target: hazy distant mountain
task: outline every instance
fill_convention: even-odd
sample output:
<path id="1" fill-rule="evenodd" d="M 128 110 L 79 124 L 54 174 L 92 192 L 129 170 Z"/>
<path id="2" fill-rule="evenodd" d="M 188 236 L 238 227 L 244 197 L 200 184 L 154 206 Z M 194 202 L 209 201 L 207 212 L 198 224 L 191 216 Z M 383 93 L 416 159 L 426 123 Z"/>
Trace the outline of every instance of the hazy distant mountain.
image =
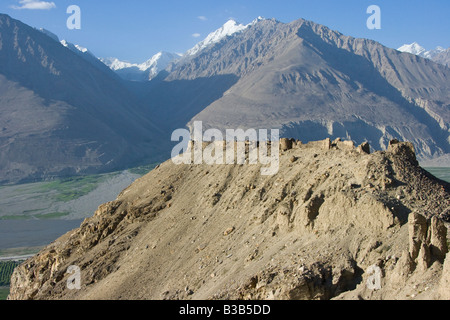
<path id="1" fill-rule="evenodd" d="M 441 64 L 448 66 L 450 65 L 450 48 L 446 49 L 442 47 L 438 46 L 435 50 L 427 50 L 416 42 L 413 43 L 408 45 L 408 44 L 404 45 L 398 49 L 399 51 L 414 54 L 434 61 Z"/>
<path id="2" fill-rule="evenodd" d="M 185 117 L 192 110 L 202 109 L 192 120 L 203 120 L 205 128 L 281 128 L 284 135 L 308 141 L 331 137 L 351 138 L 359 143 L 368 140 L 375 149 L 384 149 L 390 139 L 397 138 L 414 142 L 420 157 L 425 158 L 438 156 L 449 152 L 450 94 L 450 71 L 428 60 L 385 47 L 374 41 L 349 37 L 312 22 L 301 20 L 286 24 L 273 20 L 262 20 L 204 49 L 189 59 L 185 59 L 174 67 L 152 95 L 153 101 L 167 112 L 166 119 L 173 121 L 176 116 Z M 158 95 L 158 91 L 165 93 L 161 88 L 186 86 L 209 78 L 217 84 L 208 90 L 208 94 L 221 97 L 205 107 L 206 101 L 197 102 L 195 97 L 188 97 L 188 102 L 170 100 Z M 177 115 L 174 110 L 187 110 Z"/>
<path id="3" fill-rule="evenodd" d="M 68 174 L 104 171 L 128 165 L 153 156 L 159 130 L 150 119 L 145 119 L 139 111 L 139 104 L 133 95 L 129 93 L 120 80 L 109 68 L 105 67 L 101 70 L 83 57 L 87 52 L 78 53 L 61 45 L 55 38 L 43 33 L 5 15 L 0 15 L 0 181 L 20 181 L 26 179 L 37 179 Z"/>
<path id="4" fill-rule="evenodd" d="M 439 63 L 448 67 L 450 67 L 450 48 L 449 48 L 437 54 L 433 57 L 433 61 Z"/>
<path id="5" fill-rule="evenodd" d="M 166 52 L 159 52 L 150 59 L 143 63 L 138 64 L 122 61 L 116 58 L 99 58 L 103 63 L 109 67 L 124 79 L 134 81 L 147 81 L 151 80 L 156 77 L 158 73 L 166 68 L 170 63 L 175 61 L 180 58 L 180 55 Z"/>
<path id="6" fill-rule="evenodd" d="M 432 59 L 438 54 L 445 50 L 445 49 L 441 47 L 437 47 L 436 49 L 432 50 L 427 50 L 416 42 L 415 42 L 411 44 L 406 44 L 397 49 L 400 50 L 398 51 L 414 54 L 428 59 Z"/>

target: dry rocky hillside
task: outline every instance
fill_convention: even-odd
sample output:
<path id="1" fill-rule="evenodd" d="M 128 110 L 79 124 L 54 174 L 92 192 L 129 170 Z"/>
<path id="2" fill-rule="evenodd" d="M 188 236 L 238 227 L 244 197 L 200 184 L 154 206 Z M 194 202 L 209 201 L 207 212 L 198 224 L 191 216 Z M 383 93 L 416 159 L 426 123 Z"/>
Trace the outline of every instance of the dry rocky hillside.
<path id="1" fill-rule="evenodd" d="M 115 201 L 100 206 L 93 217 L 85 220 L 79 228 L 66 234 L 17 268 L 13 275 L 10 299 L 450 299 L 450 260 L 448 252 L 447 228 L 450 217 L 450 185 L 434 177 L 418 166 L 412 144 L 392 141 L 387 151 L 370 153 L 367 143 L 355 148 L 351 142 L 325 140 L 305 144 L 282 138 L 279 173 L 273 176 L 260 175 L 261 165 L 177 165 L 167 161 L 123 191 Z M 81 270 L 81 290 L 67 290 L 68 267 L 76 264 Z"/>

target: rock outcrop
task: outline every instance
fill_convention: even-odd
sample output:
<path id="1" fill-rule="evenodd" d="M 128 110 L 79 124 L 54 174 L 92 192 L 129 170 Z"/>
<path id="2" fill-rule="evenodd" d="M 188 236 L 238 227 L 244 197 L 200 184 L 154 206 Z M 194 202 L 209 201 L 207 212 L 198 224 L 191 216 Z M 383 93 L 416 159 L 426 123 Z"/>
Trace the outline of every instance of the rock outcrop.
<path id="1" fill-rule="evenodd" d="M 100 206 L 93 217 L 85 220 L 79 228 L 68 233 L 17 268 L 13 274 L 10 299 L 428 299 L 447 299 L 449 279 L 446 215 L 450 204 L 449 184 L 437 179 L 417 165 L 413 148 L 407 143 L 393 141 L 387 152 L 360 152 L 368 147 L 355 148 L 352 143 L 326 140 L 305 144 L 287 139 L 280 142 L 280 169 L 275 176 L 263 176 L 260 172 L 262 165 L 176 165 L 168 160 L 123 191 L 115 201 Z M 80 289 L 69 290 L 68 282 L 73 275 L 66 272 L 71 265 L 80 269 Z"/>

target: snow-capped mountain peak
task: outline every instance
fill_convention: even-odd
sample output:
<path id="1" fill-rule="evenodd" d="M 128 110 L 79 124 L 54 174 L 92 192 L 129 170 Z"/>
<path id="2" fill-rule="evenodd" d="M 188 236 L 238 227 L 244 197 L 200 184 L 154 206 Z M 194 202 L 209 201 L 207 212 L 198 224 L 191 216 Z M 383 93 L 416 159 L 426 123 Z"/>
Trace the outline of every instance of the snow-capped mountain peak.
<path id="1" fill-rule="evenodd" d="M 110 57 L 108 58 L 99 58 L 99 60 L 105 64 L 107 66 L 114 71 L 120 70 L 126 68 L 138 67 L 137 66 L 137 64 L 134 64 L 126 61 L 122 61 L 116 58 Z"/>
<path id="2" fill-rule="evenodd" d="M 267 19 L 261 16 L 257 16 L 259 17 L 255 19 L 248 25 L 254 25 L 259 22 L 264 20 L 268 20 Z"/>
<path id="3" fill-rule="evenodd" d="M 136 63 L 131 63 L 126 61 L 122 61 L 116 58 L 99 58 L 102 62 L 122 77 L 127 80 L 136 81 L 147 81 L 153 79 L 158 73 L 166 68 L 171 62 L 175 61 L 181 57 L 179 54 L 175 54 L 162 51 L 157 53 L 153 57 L 146 61 L 140 64 Z"/>
<path id="4" fill-rule="evenodd" d="M 148 60 L 142 63 L 133 63 L 125 61 L 122 61 L 116 58 L 100 58 L 99 60 L 122 77 L 125 79 L 135 81 L 147 81 L 153 79 L 161 71 L 167 68 L 172 63 L 178 61 L 184 57 L 187 58 L 196 54 L 205 48 L 213 44 L 218 42 L 227 37 L 238 33 L 259 22 L 266 19 L 260 16 L 247 25 L 244 25 L 239 23 L 233 19 L 228 20 L 223 26 L 208 35 L 204 40 L 200 42 L 191 49 L 187 51 L 184 55 L 180 54 L 175 54 L 162 51 L 156 54 Z"/>
<path id="5" fill-rule="evenodd" d="M 154 55 L 152 58 L 145 62 L 140 65 L 139 66 L 140 70 L 147 71 L 149 72 L 148 76 L 148 80 L 150 80 L 156 76 L 159 72 L 163 70 L 172 62 L 180 58 L 180 55 L 166 52 L 162 51 Z"/>
<path id="6" fill-rule="evenodd" d="M 432 59 L 442 52 L 446 50 L 445 49 L 439 46 L 435 48 L 437 49 L 427 51 L 427 50 L 416 42 L 411 43 L 413 44 L 406 44 L 397 49 L 398 51 L 405 52 L 420 56 L 428 59 Z"/>
<path id="7" fill-rule="evenodd" d="M 143 63 L 139 65 L 138 64 L 139 69 L 144 71 L 150 69 L 148 68 L 152 68 L 157 72 L 158 72 L 165 68 L 168 64 L 177 59 L 180 58 L 180 55 L 161 51 L 156 54 L 150 59 Z"/>
<path id="8" fill-rule="evenodd" d="M 186 56 L 190 56 L 194 55 L 203 49 L 215 43 L 219 42 L 226 37 L 242 31 L 246 29 L 250 25 L 244 25 L 239 23 L 232 19 L 228 20 L 222 27 L 211 33 L 202 41 L 195 46 L 191 49 L 187 51 Z"/>
<path id="9" fill-rule="evenodd" d="M 399 50 L 398 51 L 410 53 L 415 55 L 419 55 L 422 56 L 426 51 L 426 49 L 418 44 L 417 42 L 413 42 L 412 44 L 406 44 L 397 49 Z"/>
<path id="10" fill-rule="evenodd" d="M 79 45 L 75 45 L 65 40 L 61 40 L 60 43 L 65 47 L 69 49 L 75 53 L 80 54 L 85 54 L 95 58 L 97 57 L 90 51 L 86 48 Z"/>

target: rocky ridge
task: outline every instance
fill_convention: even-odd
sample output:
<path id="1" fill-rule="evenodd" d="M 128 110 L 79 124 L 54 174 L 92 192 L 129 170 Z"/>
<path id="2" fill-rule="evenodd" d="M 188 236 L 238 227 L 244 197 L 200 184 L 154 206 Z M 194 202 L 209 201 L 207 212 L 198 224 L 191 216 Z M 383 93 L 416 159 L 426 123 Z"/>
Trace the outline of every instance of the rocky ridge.
<path id="1" fill-rule="evenodd" d="M 418 166 L 412 144 L 392 140 L 387 151 L 370 153 L 370 146 L 364 144 L 356 148 L 351 141 L 327 140 L 303 144 L 298 140 L 281 139 L 280 171 L 274 176 L 260 175 L 261 165 L 176 165 L 168 160 L 123 191 L 115 201 L 103 205 L 77 229 L 66 234 L 16 269 L 12 278 L 10 299 L 443 299 L 448 298 L 449 282 L 447 224 L 450 220 L 450 185 L 436 178 Z M 68 268 L 73 265 L 81 269 L 81 290 L 67 290 Z M 376 274 L 379 287 L 369 286 Z"/>

